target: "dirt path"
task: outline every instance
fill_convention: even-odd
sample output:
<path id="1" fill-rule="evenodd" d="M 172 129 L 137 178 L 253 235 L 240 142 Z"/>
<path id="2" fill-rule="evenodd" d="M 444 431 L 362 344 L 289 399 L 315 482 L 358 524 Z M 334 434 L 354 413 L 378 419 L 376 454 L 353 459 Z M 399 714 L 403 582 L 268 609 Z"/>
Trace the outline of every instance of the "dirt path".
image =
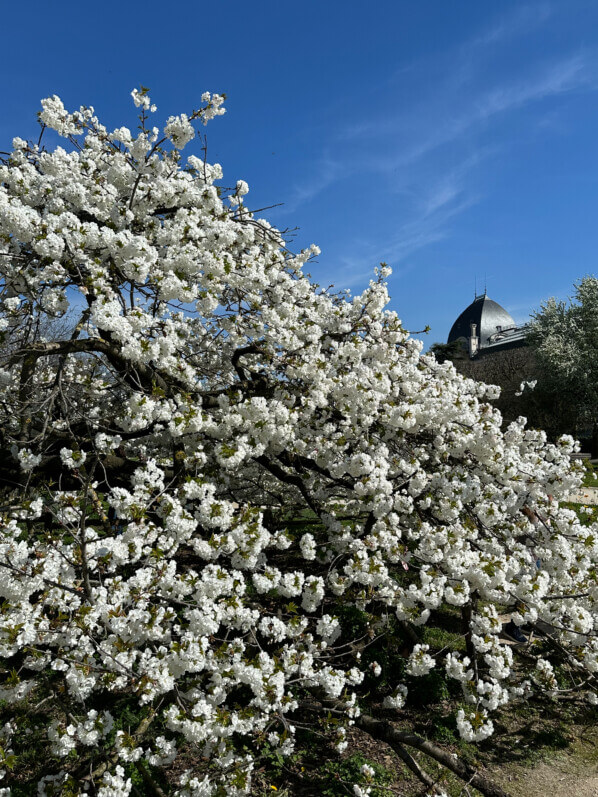
<path id="1" fill-rule="evenodd" d="M 513 764 L 494 769 L 494 778 L 513 797 L 598 797 L 598 765 L 578 757 L 563 754 L 556 756 L 549 761 L 540 762 L 532 767 Z"/>
<path id="2" fill-rule="evenodd" d="M 584 487 L 578 492 L 571 493 L 568 498 L 571 502 L 584 504 L 587 505 L 598 505 L 598 488 L 594 487 Z"/>

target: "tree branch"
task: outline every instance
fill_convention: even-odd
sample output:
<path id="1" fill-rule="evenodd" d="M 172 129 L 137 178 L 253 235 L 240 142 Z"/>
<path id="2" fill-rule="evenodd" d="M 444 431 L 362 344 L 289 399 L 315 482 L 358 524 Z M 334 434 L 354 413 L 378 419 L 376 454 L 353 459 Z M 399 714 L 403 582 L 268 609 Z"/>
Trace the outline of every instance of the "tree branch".
<path id="1" fill-rule="evenodd" d="M 366 714 L 362 714 L 356 721 L 357 726 L 374 738 L 384 741 L 394 748 L 395 744 L 408 746 L 419 750 L 451 771 L 464 781 L 480 791 L 486 797 L 511 797 L 502 788 L 452 754 L 440 748 L 428 740 L 411 733 L 400 731 L 387 721 L 376 719 Z"/>

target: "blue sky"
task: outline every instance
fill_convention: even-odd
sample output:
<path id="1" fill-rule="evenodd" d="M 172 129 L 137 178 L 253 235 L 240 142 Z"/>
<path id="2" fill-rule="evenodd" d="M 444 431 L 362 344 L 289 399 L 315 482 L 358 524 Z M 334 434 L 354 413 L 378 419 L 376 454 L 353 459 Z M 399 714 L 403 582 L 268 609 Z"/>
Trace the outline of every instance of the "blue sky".
<path id="1" fill-rule="evenodd" d="M 69 108 L 91 103 L 107 125 L 137 124 L 129 93 L 134 86 L 147 85 L 162 117 L 194 108 L 204 90 L 227 92 L 227 114 L 207 127 L 209 160 L 223 164 L 226 186 L 245 178 L 252 207 L 285 203 L 263 215 L 281 228 L 296 228 L 293 247 L 317 243 L 323 253 L 309 269 L 319 283 L 357 291 L 366 285 L 378 261 L 387 261 L 394 269 L 389 285 L 393 306 L 411 331 L 431 325 L 427 343 L 445 339 L 452 322 L 483 286 L 520 321 L 549 296 L 567 297 L 575 280 L 598 271 L 598 3 L 586 0 L 483 2 L 476 0 L 379 0 L 375 3 L 329 0 L 229 2 L 123 2 L 119 4 L 32 1 L 25 8 L 13 3 L 3 9 L 4 38 L 0 57 L 3 79 L 0 149 L 6 149 L 13 136 L 36 137 L 35 115 L 42 97 L 57 93 Z"/>

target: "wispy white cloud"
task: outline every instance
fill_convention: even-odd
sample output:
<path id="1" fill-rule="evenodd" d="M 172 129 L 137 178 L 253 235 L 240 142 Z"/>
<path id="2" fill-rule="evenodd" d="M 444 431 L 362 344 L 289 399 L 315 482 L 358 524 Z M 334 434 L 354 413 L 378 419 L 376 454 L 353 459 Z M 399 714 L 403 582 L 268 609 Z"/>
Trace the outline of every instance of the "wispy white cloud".
<path id="1" fill-rule="evenodd" d="M 469 174 L 484 159 L 494 153 L 494 149 L 486 148 L 473 153 L 427 184 L 422 184 L 412 197 L 408 219 L 400 224 L 382 240 L 370 237 L 354 237 L 349 242 L 351 252 L 340 256 L 340 266 L 332 276 L 332 281 L 341 288 L 363 287 L 372 276 L 374 267 L 383 261 L 392 264 L 395 277 L 405 275 L 412 267 L 407 260 L 412 254 L 442 240 L 450 234 L 450 224 L 460 215 L 477 203 L 481 197 L 480 193 L 471 189 L 468 184 Z"/>
<path id="2" fill-rule="evenodd" d="M 287 213 L 294 211 L 301 205 L 311 200 L 324 191 L 341 177 L 347 173 L 347 165 L 341 161 L 333 159 L 325 154 L 317 161 L 316 168 L 312 174 L 305 176 L 292 187 L 290 197 L 280 212 Z"/>
<path id="3" fill-rule="evenodd" d="M 422 92 L 409 92 L 412 101 L 390 111 L 387 92 L 384 107 L 375 108 L 375 95 L 370 100 L 370 118 L 349 123 L 328 132 L 322 144 L 322 155 L 313 161 L 314 169 L 297 180 L 283 212 L 289 212 L 329 191 L 337 190 L 339 182 L 351 177 L 354 185 L 366 187 L 367 197 L 392 196 L 403 221 L 378 238 L 360 239 L 356 232 L 347 243 L 347 254 L 340 257 L 339 268 L 329 277 L 337 285 L 351 288 L 365 284 L 377 262 L 386 261 L 401 269 L 409 269 L 409 256 L 449 236 L 458 217 L 480 201 L 480 170 L 484 161 L 496 156 L 512 141 L 492 135 L 499 123 L 543 101 L 542 118 L 559 106 L 546 100 L 598 89 L 598 62 L 589 51 L 578 50 L 542 61 L 530 60 L 525 71 L 515 73 L 510 63 L 503 60 L 494 83 L 489 82 L 485 68 L 488 47 L 497 51 L 515 37 L 540 28 L 556 12 L 550 2 L 529 3 L 503 16 L 492 26 L 448 54 L 440 54 L 432 71 L 439 77 L 432 87 L 429 72 L 422 72 Z M 466 87 L 458 74 L 460 67 L 471 72 Z M 412 69 L 402 77 L 416 84 L 418 70 Z M 539 125 L 537 116 L 526 117 L 531 127 Z"/>
<path id="4" fill-rule="evenodd" d="M 374 267 L 383 262 L 392 263 L 395 277 L 405 274 L 414 267 L 407 260 L 414 253 L 447 237 L 449 222 L 477 202 L 479 197 L 472 195 L 459 198 L 461 192 L 456 189 L 452 192 L 448 191 L 443 202 L 437 201 L 435 209 L 430 209 L 430 205 L 408 221 L 398 226 L 390 236 L 385 237 L 384 241 L 363 238 L 358 241 L 351 241 L 351 253 L 340 257 L 340 266 L 332 276 L 332 281 L 340 288 L 362 287 L 372 276 Z M 448 194 L 453 193 L 452 199 Z"/>
<path id="5" fill-rule="evenodd" d="M 464 109 L 447 119 L 444 115 L 444 108 L 440 112 L 442 117 L 426 123 L 426 128 L 415 143 L 399 152 L 381 157 L 374 156 L 372 162 L 380 172 L 407 167 L 422 159 L 440 147 L 464 138 L 497 117 L 521 109 L 527 105 L 558 95 L 579 90 L 592 90 L 598 87 L 598 74 L 582 53 L 576 53 L 523 78 L 498 85 L 471 98 Z"/>
<path id="6" fill-rule="evenodd" d="M 511 84 L 497 87 L 486 94 L 471 116 L 471 122 L 484 121 L 498 114 L 517 109 L 526 104 L 567 92 L 596 87 L 596 74 L 590 71 L 587 59 L 580 52 L 547 67 L 537 74 Z"/>
<path id="7" fill-rule="evenodd" d="M 480 59 L 487 56 L 488 48 L 507 45 L 512 39 L 538 29 L 555 13 L 554 5 L 547 2 L 534 2 L 520 5 L 503 15 L 493 24 L 458 47 L 456 52 L 452 51 L 439 56 L 438 73 L 440 75 L 439 96 L 445 99 L 451 98 L 463 90 L 465 83 L 476 76 Z M 347 124 L 334 133 L 339 140 L 363 139 L 370 137 L 380 138 L 395 133 L 405 132 L 409 127 L 403 108 L 400 115 L 390 117 L 385 113 L 383 119 L 374 115 L 369 118 Z M 405 79 L 416 80 L 418 73 L 426 74 L 432 69 L 428 60 L 423 60 L 402 67 L 393 74 L 389 84 L 398 84 Z"/>
<path id="8" fill-rule="evenodd" d="M 462 97 L 475 97 L 477 84 L 481 75 L 487 70 L 489 64 L 505 55 L 513 47 L 517 47 L 516 39 L 531 35 L 539 35 L 546 24 L 559 10 L 553 3 L 540 0 L 536 2 L 520 3 L 504 10 L 498 10 L 497 6 L 489 8 L 488 17 L 493 19 L 488 26 L 448 51 L 439 54 L 433 67 L 437 76 L 438 96 L 446 98 L 447 102 Z M 424 75 L 430 71 L 430 64 L 423 60 L 419 65 L 419 70 Z M 508 59 L 502 68 L 508 73 Z"/>
<path id="9" fill-rule="evenodd" d="M 578 91 L 590 91 L 598 88 L 598 71 L 595 64 L 584 53 L 578 52 L 536 69 L 526 75 L 471 94 L 464 102 L 459 93 L 451 99 L 446 91 L 437 92 L 442 99 L 438 107 L 403 109 L 399 116 L 382 118 L 333 133 L 335 156 L 325 155 L 316 161 L 316 171 L 297 182 L 285 207 L 288 212 L 313 199 L 341 179 L 358 171 L 373 172 L 386 176 L 409 169 L 423 162 L 440 148 L 463 141 L 496 119 L 552 97 Z M 438 187 L 437 202 L 444 196 L 452 199 L 450 186 Z M 377 144 L 368 139 L 374 131 Z M 398 179 L 399 191 L 404 189 L 402 180 Z M 446 107 L 452 105 L 456 109 L 448 113 Z M 327 150 L 333 149 L 330 143 L 326 141 Z M 422 120 L 413 119 L 421 112 Z"/>
<path id="10" fill-rule="evenodd" d="M 455 200 L 467 190 L 469 173 L 478 166 L 485 159 L 495 152 L 495 148 L 486 147 L 478 149 L 438 177 L 430 184 L 425 186 L 421 196 L 420 208 L 424 218 L 436 213 L 442 209 L 453 204 Z"/>
<path id="11" fill-rule="evenodd" d="M 468 42 L 466 48 L 473 50 L 503 43 L 537 28 L 552 16 L 555 11 L 553 4 L 546 2 L 537 2 L 519 5 L 503 16 L 495 23 Z"/>
<path id="12" fill-rule="evenodd" d="M 435 188 L 431 195 L 427 199 L 424 206 L 424 216 L 429 216 L 441 208 L 453 202 L 459 195 L 464 188 L 454 181 L 449 179 L 444 179 Z"/>

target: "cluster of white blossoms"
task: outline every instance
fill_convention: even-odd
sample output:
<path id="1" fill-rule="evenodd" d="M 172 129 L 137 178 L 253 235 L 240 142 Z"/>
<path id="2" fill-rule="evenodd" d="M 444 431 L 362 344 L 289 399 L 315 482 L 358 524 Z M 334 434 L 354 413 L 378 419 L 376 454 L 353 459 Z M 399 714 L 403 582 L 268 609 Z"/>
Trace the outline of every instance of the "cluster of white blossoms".
<path id="1" fill-rule="evenodd" d="M 473 710 L 466 711 L 460 708 L 457 714 L 457 727 L 461 736 L 465 741 L 472 742 L 482 741 L 492 735 L 493 731 L 493 723 L 488 717 L 486 710 Z"/>
<path id="2" fill-rule="evenodd" d="M 405 680 L 423 678 L 434 668 L 461 683 L 467 707 L 456 718 L 463 738 L 477 741 L 492 734 L 491 712 L 534 691 L 559 693 L 547 641 L 543 659 L 512 668 L 513 651 L 501 640 L 497 606 L 517 605 L 516 622 L 549 626 L 554 653 L 579 672 L 586 699 L 595 702 L 598 667 L 598 527 L 558 505 L 580 482 L 579 470 L 569 462 L 575 443 L 565 436 L 554 446 L 520 419 L 503 431 L 499 412 L 487 403 L 497 391 L 458 375 L 450 363 L 438 364 L 404 329 L 388 303 L 386 266 L 359 296 L 336 295 L 316 288 L 301 271 L 317 248 L 290 255 L 280 232 L 243 206 L 248 186 L 240 180 L 229 196 L 215 184 L 223 170 L 181 150 L 194 136 L 194 124 L 224 113 L 221 95 L 204 95 L 202 109 L 169 119 L 162 131 L 146 122 L 155 109 L 144 88 L 132 95 L 141 112 L 139 131 L 105 129 L 89 107 L 70 114 L 56 97 L 44 101 L 41 122 L 69 140 L 52 151 L 16 138 L 10 156 L 0 163 L 0 335 L 4 336 L 0 381 L 3 445 L 9 453 L 0 468 L 5 495 L 0 520 L 0 654 L 6 663 L 2 699 L 48 701 L 53 707 L 46 731 L 48 759 L 39 794 L 57 794 L 67 780 L 72 795 L 129 795 L 131 768 L 159 769 L 170 795 L 197 797 L 247 795 L 264 744 L 289 756 L 297 731 L 319 708 L 338 749 L 347 747 L 347 727 L 357 721 L 372 678 L 385 676 L 395 689 L 383 699 L 386 709 L 400 711 L 408 697 L 407 686 L 361 652 L 394 623 L 416 635 L 446 604 L 464 617 L 467 654 L 416 643 L 403 666 Z M 89 757 L 103 775 L 84 780 L 73 751 Z M 368 632 L 355 631 L 345 616 L 348 608 L 367 615 Z M 115 724 L 124 700 L 133 719 L 125 728 Z"/>
<path id="3" fill-rule="evenodd" d="M 30 449 L 25 448 L 23 449 L 18 449 L 15 445 L 15 453 L 18 460 L 23 471 L 28 472 L 32 470 L 40 464 L 41 460 L 41 455 L 32 453 Z"/>
<path id="4" fill-rule="evenodd" d="M 537 380 L 533 380 L 529 381 L 521 381 L 518 391 L 515 392 L 515 396 L 522 396 L 525 390 L 533 390 L 537 384 Z"/>
<path id="5" fill-rule="evenodd" d="M 411 652 L 406 669 L 407 673 L 412 676 L 419 676 L 428 674 L 435 665 L 435 660 L 428 653 L 429 645 L 416 644 Z"/>

